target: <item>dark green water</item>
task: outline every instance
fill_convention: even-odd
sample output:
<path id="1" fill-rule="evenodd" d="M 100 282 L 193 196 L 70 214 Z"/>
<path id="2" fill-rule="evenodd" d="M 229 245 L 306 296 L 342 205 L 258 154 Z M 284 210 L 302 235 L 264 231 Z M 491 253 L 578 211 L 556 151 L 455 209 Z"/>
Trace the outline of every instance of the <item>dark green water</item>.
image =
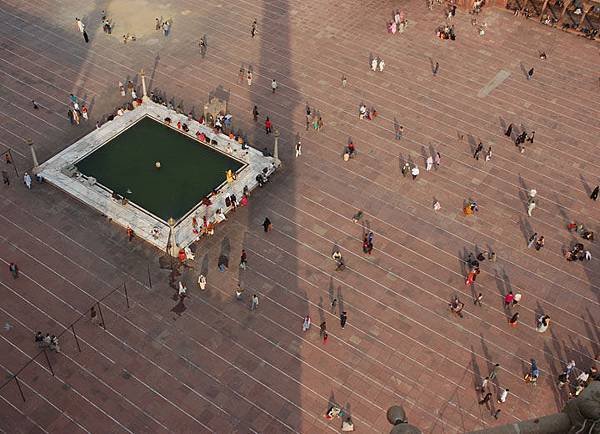
<path id="1" fill-rule="evenodd" d="M 166 221 L 172 216 L 177 221 L 214 189 L 227 179 L 225 173 L 228 169 L 238 170 L 242 164 L 150 118 L 146 117 L 81 161 L 76 165 L 80 172 L 88 176 L 93 176 L 106 187 L 126 197 L 131 201 Z M 161 161 L 161 170 L 156 170 L 155 161 Z"/>

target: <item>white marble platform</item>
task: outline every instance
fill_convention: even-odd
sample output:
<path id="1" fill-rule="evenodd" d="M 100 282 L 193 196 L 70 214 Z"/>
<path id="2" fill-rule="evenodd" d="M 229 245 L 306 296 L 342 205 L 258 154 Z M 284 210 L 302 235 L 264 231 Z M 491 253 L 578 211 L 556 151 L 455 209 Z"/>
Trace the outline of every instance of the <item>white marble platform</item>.
<path id="1" fill-rule="evenodd" d="M 225 203 L 225 198 L 233 193 L 241 201 L 244 185 L 251 191 L 258 186 L 255 178 L 264 168 L 268 169 L 268 177 L 274 172 L 280 163 L 272 157 L 265 157 L 262 152 L 250 147 L 244 151 L 239 144 L 223 134 L 215 134 L 212 129 L 195 121 L 188 121 L 188 117 L 148 100 L 133 110 L 127 112 L 88 134 L 64 150 L 40 165 L 37 171 L 47 182 L 64 191 L 97 210 L 125 228 L 129 226 L 133 229 L 137 237 L 144 239 L 161 250 L 166 251 L 169 237 L 169 226 L 165 221 L 131 202 L 124 205 L 120 200 L 113 199 L 111 190 L 98 184 L 79 173 L 71 176 L 65 170 L 101 147 L 128 128 L 144 117 L 149 116 L 161 122 L 167 117 L 171 118 L 171 126 L 177 133 L 184 134 L 196 140 L 196 132 L 201 130 L 206 136 L 208 141 L 216 140 L 217 145 L 203 144 L 244 164 L 243 168 L 238 171 L 237 179 L 229 186 L 224 179 L 222 185 L 213 187 L 218 190 L 217 196 L 210 196 L 212 204 L 209 208 L 199 203 L 177 222 L 173 229 L 175 245 L 170 253 L 175 255 L 179 248 L 185 248 L 198 239 L 192 230 L 192 220 L 195 216 L 199 225 L 205 215 L 209 221 L 214 221 L 214 214 L 220 207 L 226 214 L 229 210 Z M 174 126 L 180 121 L 187 124 L 189 128 L 188 134 Z M 233 150 L 232 154 L 226 154 L 228 144 Z M 153 236 L 153 228 L 158 228 L 158 236 Z"/>

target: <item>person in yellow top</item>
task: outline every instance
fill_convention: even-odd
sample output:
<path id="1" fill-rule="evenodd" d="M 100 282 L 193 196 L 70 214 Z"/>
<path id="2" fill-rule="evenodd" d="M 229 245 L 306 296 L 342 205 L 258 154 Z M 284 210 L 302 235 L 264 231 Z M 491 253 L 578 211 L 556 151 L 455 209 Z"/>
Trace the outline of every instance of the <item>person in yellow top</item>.
<path id="1" fill-rule="evenodd" d="M 231 169 L 229 169 L 226 171 L 226 175 L 227 183 L 230 184 L 233 182 L 234 178 L 234 177 L 233 173 Z"/>

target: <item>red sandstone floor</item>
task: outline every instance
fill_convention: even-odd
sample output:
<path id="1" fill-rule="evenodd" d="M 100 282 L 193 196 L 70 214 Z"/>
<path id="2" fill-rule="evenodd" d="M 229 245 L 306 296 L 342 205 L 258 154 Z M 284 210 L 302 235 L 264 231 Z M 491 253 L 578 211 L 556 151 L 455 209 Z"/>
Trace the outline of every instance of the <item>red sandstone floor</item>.
<path id="1" fill-rule="evenodd" d="M 100 9 L 80 11 L 77 1 L 0 1 L 0 146 L 12 147 L 20 172 L 32 166 L 26 139 L 33 139 L 42 162 L 91 129 L 98 118 L 120 102 L 117 85 L 144 68 L 155 86 L 198 113 L 209 92 L 220 85 L 230 92 L 229 106 L 237 124 L 260 149 L 273 143 L 250 118 L 254 104 L 280 129 L 283 169 L 270 184 L 252 196 L 250 206 L 232 215 L 213 238 L 200 242 L 194 267 L 184 275 L 190 289 L 183 313 L 177 314 L 166 271 L 158 269 L 158 252 L 138 241 L 127 243 L 125 231 L 49 185 L 37 185 L 29 192 L 11 172 L 12 186 L 1 188 L 0 223 L 1 307 L 0 364 L 7 378 L 38 352 L 31 338 L 36 330 L 59 333 L 99 298 L 125 282 L 131 305 L 128 310 L 122 289 L 107 298 L 103 308 L 107 331 L 83 319 L 75 326 L 83 352 L 79 353 L 72 335 L 64 334 L 61 355 L 49 354 L 56 375 L 52 377 L 41 356 L 19 375 L 27 401 L 23 404 L 14 381 L 0 391 L 0 429 L 4 432 L 316 432 L 339 431 L 339 423 L 322 418 L 329 402 L 336 401 L 350 411 L 358 432 L 387 432 L 386 411 L 391 404 L 403 404 L 411 421 L 425 432 L 462 432 L 550 413 L 562 407 L 566 397 L 553 381 L 568 359 L 587 369 L 599 350 L 600 286 L 599 249 L 593 244 L 591 263 L 566 263 L 560 249 L 574 241 L 564 224 L 574 218 L 597 230 L 600 210 L 587 196 L 599 180 L 600 167 L 595 160 L 600 129 L 598 45 L 492 9 L 479 18 L 489 24 L 485 37 L 479 37 L 466 14 L 456 16 L 457 42 L 436 40 L 434 30 L 442 22 L 440 5 L 429 12 L 421 1 L 404 5 L 411 25 L 405 34 L 391 37 L 384 32 L 385 19 L 398 2 L 229 2 L 218 5 L 179 0 L 169 7 L 175 22 L 169 39 L 152 32 L 127 46 L 99 29 Z M 496 385 L 512 392 L 497 422 L 478 402 L 475 387 L 494 362 L 502 364 Z M 496 250 L 498 262 L 484 263 L 475 290 L 485 293 L 483 308 L 473 306 L 460 257 L 475 248 Z M 501 132 L 508 122 L 521 123 L 536 131 L 535 143 L 521 156 Z M 65 117 L 70 92 L 89 102 L 92 121 L 72 128 Z M 510 289 L 523 292 L 520 327 L 510 329 L 501 296 Z M 361 254 L 362 228 L 348 218 L 361 208 L 376 238 L 373 256 Z M 321 111 L 326 126 L 321 132 L 303 131 L 305 102 Z M 261 296 L 256 313 L 232 297 L 239 278 L 247 292 Z M 521 380 L 531 357 L 536 358 L 543 373 L 537 388 Z M 402 178 L 399 161 L 409 158 L 418 163 L 422 172 L 416 183 Z M 495 152 L 490 162 L 474 161 L 470 148 L 479 138 Z M 442 152 L 442 167 L 426 174 L 422 158 L 431 148 Z M 456 293 L 467 303 L 463 320 L 451 317 L 446 302 Z M 334 243 L 341 247 L 349 268 L 337 273 L 329 256 Z M 256 77 L 251 88 L 237 81 L 239 65 L 252 63 Z M 362 100 L 381 113 L 375 121 L 358 121 L 356 114 Z M 546 247 L 540 252 L 525 247 L 530 230 L 546 236 Z M 340 153 L 350 135 L 358 148 L 358 158 L 344 164 Z M 537 188 L 539 205 L 530 219 L 525 212 L 526 190 Z M 480 213 L 466 219 L 459 210 L 468 196 L 478 199 Z M 535 317 L 542 312 L 552 316 L 551 330 L 542 335 L 535 332 Z M 503 69 L 511 76 L 487 96 L 477 95 Z M 349 317 L 345 330 L 328 307 L 335 296 Z M 91 42 L 85 46 L 72 18 L 85 15 Z M 384 73 L 368 71 L 369 54 L 382 56 L 387 64 Z M 222 251 L 230 252 L 231 269 L 220 275 L 215 265 Z M 193 284 L 200 270 L 208 268 L 208 290 L 202 294 Z M 248 252 L 250 269 L 242 273 L 235 267 L 242 247 Z M 204 32 L 208 37 L 208 56 L 201 60 L 196 42 Z M 327 320 L 330 341 L 324 346 L 317 335 L 320 321 Z M 294 136 L 302 133 L 303 156 L 293 159 Z M 403 141 L 394 141 L 394 117 L 406 128 Z M 19 263 L 22 277 L 13 281 L 7 269 L 10 261 Z M 260 225 L 266 215 L 273 221 L 274 231 L 265 236 Z M 248 33 L 254 16 L 259 20 L 259 36 L 252 41 Z M 314 328 L 302 334 L 302 316 L 311 314 Z M 432 79 L 429 58 L 440 63 L 439 75 Z M 438 214 L 430 208 L 434 196 L 443 204 Z M 527 81 L 522 71 L 535 67 L 534 80 Z M 279 81 L 278 93 L 271 95 L 270 79 Z M 341 89 L 341 74 L 348 76 L 349 87 Z M 541 49 L 549 55 L 544 63 L 536 57 Z M 43 107 L 31 111 L 31 98 Z"/>

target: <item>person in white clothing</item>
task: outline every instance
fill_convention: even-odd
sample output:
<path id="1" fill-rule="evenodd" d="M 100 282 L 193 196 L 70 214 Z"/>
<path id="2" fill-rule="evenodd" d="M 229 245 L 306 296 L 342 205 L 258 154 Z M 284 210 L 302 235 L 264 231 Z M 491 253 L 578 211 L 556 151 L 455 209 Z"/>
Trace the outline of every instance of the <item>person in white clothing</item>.
<path id="1" fill-rule="evenodd" d="M 385 64 L 383 60 L 384 59 L 380 59 L 378 63 L 379 71 L 382 72 L 383 72 L 383 71 Z"/>
<path id="2" fill-rule="evenodd" d="M 509 389 L 502 389 L 498 398 L 497 402 L 500 403 L 504 403 L 508 397 Z"/>
<path id="3" fill-rule="evenodd" d="M 415 181 L 420 172 L 417 166 L 416 165 L 412 167 L 411 171 L 412 179 Z"/>
<path id="4" fill-rule="evenodd" d="M 430 171 L 432 169 L 433 165 L 433 157 L 431 156 L 429 156 L 426 161 L 426 171 Z"/>
<path id="5" fill-rule="evenodd" d="M 377 58 L 373 58 L 371 62 L 371 69 L 374 71 L 378 70 L 377 69 L 378 63 Z"/>
<path id="6" fill-rule="evenodd" d="M 31 190 L 32 179 L 28 172 L 25 172 L 23 179 L 25 184 L 29 190 L 30 188 Z"/>
<path id="7" fill-rule="evenodd" d="M 198 284 L 201 290 L 205 290 L 207 282 L 206 277 L 202 274 L 200 274 L 198 278 Z"/>

